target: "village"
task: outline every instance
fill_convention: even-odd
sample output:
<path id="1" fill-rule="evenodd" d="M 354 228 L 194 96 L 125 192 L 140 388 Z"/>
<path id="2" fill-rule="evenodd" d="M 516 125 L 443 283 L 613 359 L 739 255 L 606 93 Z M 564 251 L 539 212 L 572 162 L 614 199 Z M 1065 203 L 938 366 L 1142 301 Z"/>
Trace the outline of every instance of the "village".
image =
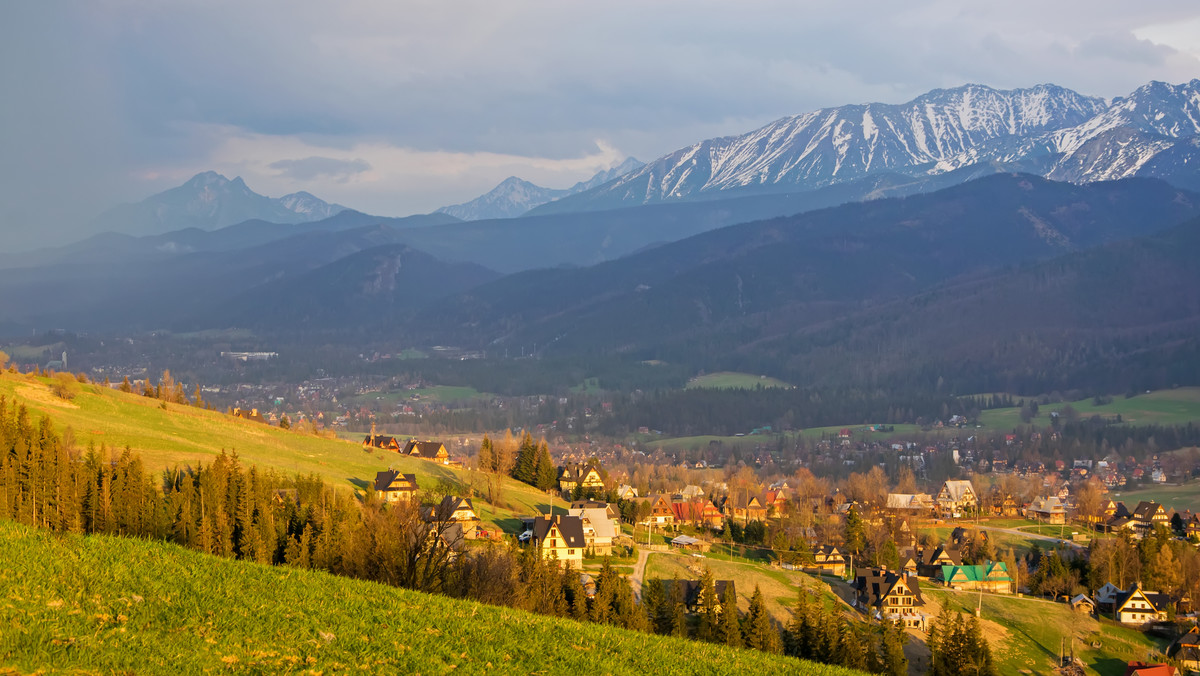
<path id="1" fill-rule="evenodd" d="M 864 621 L 896 623 L 920 641 L 929 632 L 936 615 L 928 600 L 932 592 L 977 600 L 963 603 L 978 613 L 985 597 L 1054 604 L 1105 625 L 1127 627 L 1154 638 L 1163 648 L 1154 654 L 1169 669 L 1200 671 L 1200 637 L 1194 600 L 1200 580 L 1200 514 L 1145 500 L 1127 504 L 1112 493 L 1126 473 L 1147 469 L 1135 459 L 1052 465 L 1030 462 L 1009 468 L 992 461 L 989 473 L 962 472 L 970 478 L 945 480 L 922 493 L 910 459 L 893 484 L 878 466 L 835 483 L 801 468 L 788 477 L 759 480 L 765 472 L 745 466 L 727 471 L 699 463 L 688 466 L 619 462 L 608 468 L 596 458 L 559 464 L 544 513 L 522 515 L 509 529 L 485 525 L 474 506 L 482 495 L 449 495 L 423 508 L 430 523 L 440 518 L 453 523 L 449 544 L 459 550 L 487 540 L 511 541 L 562 567 L 580 571 L 582 587 L 593 594 L 598 560 L 622 563 L 637 595 L 653 576 L 646 573 L 649 558 L 668 556 L 683 586 L 687 611 L 696 614 L 705 567 L 721 560 L 757 571 L 784 571 L 816 580 Z M 372 433 L 363 438 L 364 450 L 380 449 L 446 466 L 472 468 L 477 457 L 452 458 L 445 444 Z M 388 504 L 421 499 L 418 475 L 388 471 L 378 473 L 373 488 L 377 499 Z M 1136 673 L 1158 674 L 1146 655 L 1129 663 Z M 719 593 L 736 585 L 746 595 L 745 580 L 715 579 Z M 1069 668 L 1075 658 L 1065 650 L 1056 660 Z M 850 444 L 831 439 L 830 445 L 850 450 Z M 964 469 L 975 464 L 963 456 Z"/>

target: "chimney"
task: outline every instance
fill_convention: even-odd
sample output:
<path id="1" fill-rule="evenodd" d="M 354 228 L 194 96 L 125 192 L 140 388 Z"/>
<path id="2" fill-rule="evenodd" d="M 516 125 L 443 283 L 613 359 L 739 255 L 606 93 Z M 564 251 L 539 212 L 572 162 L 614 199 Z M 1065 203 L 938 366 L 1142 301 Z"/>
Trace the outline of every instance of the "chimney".
<path id="1" fill-rule="evenodd" d="M 374 421 L 372 421 L 370 435 L 370 439 L 371 445 L 375 445 L 376 429 L 376 425 Z"/>

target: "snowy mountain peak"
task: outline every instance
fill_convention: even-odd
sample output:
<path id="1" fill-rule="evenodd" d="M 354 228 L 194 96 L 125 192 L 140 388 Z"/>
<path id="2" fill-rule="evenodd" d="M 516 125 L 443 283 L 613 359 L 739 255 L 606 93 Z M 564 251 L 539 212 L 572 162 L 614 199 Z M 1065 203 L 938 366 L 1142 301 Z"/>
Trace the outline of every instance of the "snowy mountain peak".
<path id="1" fill-rule="evenodd" d="M 601 209 L 664 201 L 694 199 L 726 191 L 779 192 L 814 189 L 887 173 L 919 177 L 940 174 L 971 166 L 1026 171 L 1062 180 L 1087 181 L 1146 174 L 1153 165 L 1160 174 L 1187 163 L 1200 144 L 1188 140 L 1200 133 L 1200 80 L 1178 85 L 1150 82 L 1127 97 L 1111 101 L 1084 95 L 1050 83 L 1003 91 L 979 84 L 932 90 L 902 104 L 867 103 L 822 109 L 780 119 L 746 134 L 710 139 L 676 151 L 607 184 L 562 200 L 555 210 Z M 1170 149 L 1172 161 L 1151 161 Z"/>
<path id="2" fill-rule="evenodd" d="M 642 163 L 633 158 L 628 158 L 621 163 L 607 170 L 600 171 L 589 179 L 566 189 L 552 189 L 542 187 L 514 176 L 508 177 L 489 192 L 471 201 L 438 209 L 437 213 L 444 213 L 465 220 L 479 220 L 495 218 L 511 218 L 519 216 L 543 204 L 602 185 L 630 171 L 641 167 Z"/>

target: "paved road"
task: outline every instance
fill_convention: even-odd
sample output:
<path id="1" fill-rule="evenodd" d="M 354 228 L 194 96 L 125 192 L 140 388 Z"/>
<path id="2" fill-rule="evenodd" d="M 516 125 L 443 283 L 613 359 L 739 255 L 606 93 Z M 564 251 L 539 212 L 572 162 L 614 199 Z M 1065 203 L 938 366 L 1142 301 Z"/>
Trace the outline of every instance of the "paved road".
<path id="1" fill-rule="evenodd" d="M 639 549 L 638 559 L 634 567 L 633 573 L 629 577 L 629 581 L 631 585 L 635 599 L 639 602 L 641 601 L 641 593 L 645 570 L 648 557 L 652 552 L 644 549 Z"/>

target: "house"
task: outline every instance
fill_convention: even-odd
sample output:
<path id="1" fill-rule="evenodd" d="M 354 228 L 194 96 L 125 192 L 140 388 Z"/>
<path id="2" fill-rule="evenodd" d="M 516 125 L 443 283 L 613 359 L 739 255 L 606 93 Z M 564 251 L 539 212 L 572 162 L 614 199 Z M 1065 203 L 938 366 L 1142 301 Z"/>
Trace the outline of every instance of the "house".
<path id="1" fill-rule="evenodd" d="M 955 516 L 975 509 L 978 505 L 978 497 L 971 482 L 967 480 L 947 480 L 936 496 L 936 500 L 939 511 L 945 516 Z"/>
<path id="2" fill-rule="evenodd" d="M 1183 668 L 1193 671 L 1200 671 L 1200 626 L 1194 625 L 1190 630 L 1178 638 L 1168 647 L 1166 653 L 1169 658 L 1178 662 Z"/>
<path id="3" fill-rule="evenodd" d="M 581 517 L 566 515 L 538 516 L 532 523 L 532 543 L 539 551 L 544 559 L 556 559 L 560 566 L 580 569 L 582 565 L 582 557 L 587 545 Z"/>
<path id="4" fill-rule="evenodd" d="M 823 545 L 812 550 L 813 561 L 811 565 L 804 566 L 805 572 L 815 572 L 819 574 L 830 574 L 840 577 L 844 576 L 846 568 L 846 561 L 840 550 L 831 545 Z"/>
<path id="5" fill-rule="evenodd" d="M 753 520 L 765 521 L 767 517 L 767 510 L 760 500 L 757 496 L 752 496 L 743 502 L 739 503 L 733 498 L 726 499 L 724 502 L 724 512 L 726 517 L 732 519 L 745 523 Z"/>
<path id="6" fill-rule="evenodd" d="M 267 424 L 267 420 L 262 415 L 256 407 L 249 410 L 240 408 L 234 408 L 232 413 L 234 417 L 238 417 L 244 419 L 265 424 Z"/>
<path id="7" fill-rule="evenodd" d="M 767 516 L 770 518 L 782 518 L 790 505 L 790 500 L 789 495 L 786 489 L 778 489 L 766 491 L 764 502 L 767 509 Z"/>
<path id="8" fill-rule="evenodd" d="M 1019 506 L 1015 498 L 1010 493 L 1005 493 L 1002 498 L 996 494 L 993 504 L 993 514 L 1004 517 L 1016 517 L 1019 513 Z"/>
<path id="9" fill-rule="evenodd" d="M 374 488 L 377 497 L 387 503 L 406 502 L 413 499 L 418 489 L 417 482 L 415 474 L 403 474 L 396 470 L 377 472 Z"/>
<path id="10" fill-rule="evenodd" d="M 928 494 L 911 494 L 889 493 L 886 498 L 885 509 L 891 514 L 897 516 L 926 516 L 932 514 L 935 506 L 932 497 Z"/>
<path id="11" fill-rule="evenodd" d="M 603 480 L 597 467 L 593 465 L 585 465 L 570 463 L 559 468 L 559 480 L 560 490 L 567 492 L 573 492 L 577 486 L 585 490 L 591 489 L 600 491 L 604 489 Z"/>
<path id="12" fill-rule="evenodd" d="M 923 629 L 925 625 L 925 617 L 918 609 L 924 605 L 917 578 L 884 569 L 861 569 L 855 575 L 856 605 L 861 609 L 880 618 L 899 622 L 902 626 Z"/>
<path id="13" fill-rule="evenodd" d="M 1129 589 L 1116 595 L 1113 602 L 1113 614 L 1114 620 L 1122 624 L 1139 626 L 1158 621 L 1165 620 L 1167 615 L 1165 609 L 1161 611 L 1156 603 L 1158 594 L 1142 590 L 1140 582 L 1134 582 Z"/>
<path id="14" fill-rule="evenodd" d="M 1139 524 L 1139 528 L 1144 533 L 1159 525 L 1169 527 L 1170 518 L 1163 505 L 1154 501 L 1141 501 L 1133 511 L 1132 516 Z"/>
<path id="15" fill-rule="evenodd" d="M 984 564 L 955 566 L 947 565 L 942 567 L 942 578 L 946 586 L 957 590 L 984 591 L 1005 594 L 1011 593 L 1011 586 L 1013 581 L 1003 562 L 989 562 Z"/>
<path id="16" fill-rule="evenodd" d="M 1136 661 L 1130 661 L 1127 666 L 1123 676 L 1179 676 L 1179 671 L 1175 667 L 1165 664 L 1153 664 Z"/>
<path id="17" fill-rule="evenodd" d="M 617 487 L 617 500 L 631 500 L 638 497 L 638 490 L 629 485 L 624 484 Z"/>
<path id="18" fill-rule="evenodd" d="M 678 494 L 679 498 L 686 501 L 704 497 L 705 493 L 701 487 L 696 485 L 686 485 Z"/>
<path id="19" fill-rule="evenodd" d="M 1094 615 L 1096 612 L 1096 603 L 1089 597 L 1085 594 L 1079 594 L 1070 600 L 1069 604 L 1073 611 Z"/>
<path id="20" fill-rule="evenodd" d="M 582 521 L 586 550 L 590 550 L 594 554 L 604 556 L 611 555 L 612 551 L 613 539 L 619 534 L 619 529 L 615 527 L 612 519 L 605 508 L 583 508 L 581 509 L 568 509 L 568 515 L 579 517 Z"/>
<path id="21" fill-rule="evenodd" d="M 458 524 L 462 527 L 462 536 L 468 539 L 474 539 L 481 521 L 473 506 L 472 500 L 468 498 L 445 496 L 439 504 L 425 506 L 422 511 L 422 516 L 427 522 L 440 521 L 446 521 Z"/>
<path id="22" fill-rule="evenodd" d="M 636 499 L 640 503 L 645 503 L 650 505 L 650 510 L 648 515 L 638 523 L 662 527 L 673 526 L 675 522 L 674 512 L 670 503 L 664 495 L 658 494 Z"/>
<path id="23" fill-rule="evenodd" d="M 1200 513 L 1195 513 L 1185 522 L 1185 530 L 1187 538 L 1200 539 Z"/>
<path id="24" fill-rule="evenodd" d="M 572 501 L 569 506 L 569 510 L 596 509 L 603 509 L 608 517 L 614 524 L 614 528 L 619 529 L 621 516 L 620 511 L 615 503 L 611 503 L 591 500 L 580 500 L 578 501 Z"/>
<path id="25" fill-rule="evenodd" d="M 706 527 L 713 530 L 720 530 L 724 524 L 724 516 L 711 501 L 704 499 L 699 499 L 683 502 L 677 501 L 672 503 L 671 507 L 674 513 L 676 524 L 689 524 Z"/>
<path id="26" fill-rule="evenodd" d="M 929 577 L 941 576 L 943 566 L 962 566 L 961 552 L 957 547 L 946 545 L 940 545 L 936 547 L 927 547 L 922 550 L 918 559 L 918 570 L 921 575 Z"/>
<path id="27" fill-rule="evenodd" d="M 403 449 L 402 454 L 435 462 L 439 464 L 446 465 L 450 464 L 449 455 L 443 443 L 434 441 L 426 441 L 410 440 Z"/>
<path id="28" fill-rule="evenodd" d="M 370 435 L 365 436 L 362 444 L 364 450 L 375 448 L 396 452 L 400 452 L 400 446 L 398 441 L 394 436 L 378 435 L 376 432 L 375 424 L 372 423 Z"/>
<path id="29" fill-rule="evenodd" d="M 1099 607 L 1103 607 L 1110 610 L 1117 596 L 1122 593 L 1121 589 L 1110 582 L 1107 582 L 1095 592 L 1093 599 Z"/>
<path id="30" fill-rule="evenodd" d="M 1062 500 L 1056 496 L 1035 498 L 1026 510 L 1026 517 L 1053 525 L 1066 524 L 1066 507 Z"/>

